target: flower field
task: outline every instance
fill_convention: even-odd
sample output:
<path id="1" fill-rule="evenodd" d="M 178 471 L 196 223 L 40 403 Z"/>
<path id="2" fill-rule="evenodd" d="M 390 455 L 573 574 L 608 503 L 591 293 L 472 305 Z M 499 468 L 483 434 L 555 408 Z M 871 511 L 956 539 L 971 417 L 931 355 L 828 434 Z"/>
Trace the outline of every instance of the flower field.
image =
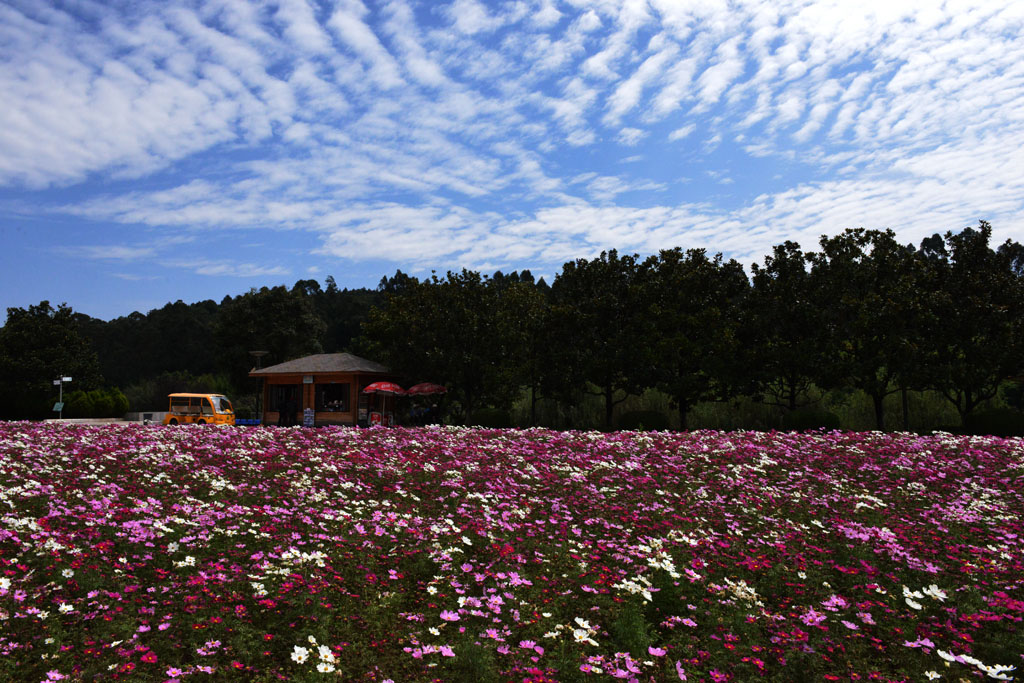
<path id="1" fill-rule="evenodd" d="M 464 429 L 232 428 L 0 423 L 0 680 L 35 681 L 597 681 L 1012 680 L 1024 664 L 1024 441 L 990 438 L 869 433 L 603 433 Z"/>

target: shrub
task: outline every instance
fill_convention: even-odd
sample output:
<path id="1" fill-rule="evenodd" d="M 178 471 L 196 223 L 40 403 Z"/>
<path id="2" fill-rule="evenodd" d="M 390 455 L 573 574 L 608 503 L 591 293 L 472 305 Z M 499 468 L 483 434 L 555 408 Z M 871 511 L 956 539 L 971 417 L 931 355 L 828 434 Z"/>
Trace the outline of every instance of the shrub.
<path id="1" fill-rule="evenodd" d="M 63 416 L 71 418 L 82 418 L 91 417 L 95 409 L 95 406 L 90 392 L 80 390 L 64 393 L 64 407 Z"/>
<path id="2" fill-rule="evenodd" d="M 65 417 L 78 418 L 118 417 L 128 411 L 128 400 L 120 389 L 116 388 L 96 389 L 87 392 L 78 390 L 65 394 Z"/>
<path id="3" fill-rule="evenodd" d="M 1010 408 L 993 408 L 968 415 L 964 421 L 964 426 L 967 433 L 974 435 L 989 435 L 1003 437 L 1024 436 L 1024 414 Z"/>
<path id="4" fill-rule="evenodd" d="M 667 430 L 669 426 L 669 420 L 663 413 L 651 410 L 641 410 L 623 413 L 618 419 L 617 423 L 619 430 L 647 430 L 660 431 Z"/>
<path id="5" fill-rule="evenodd" d="M 513 426 L 510 414 L 506 411 L 495 408 L 480 408 L 474 412 L 470 421 L 474 425 L 489 428 L 508 428 Z"/>
<path id="6" fill-rule="evenodd" d="M 782 421 L 782 429 L 788 431 L 804 431 L 818 429 L 834 430 L 840 428 L 840 419 L 835 413 L 812 407 L 803 407 L 784 414 Z"/>

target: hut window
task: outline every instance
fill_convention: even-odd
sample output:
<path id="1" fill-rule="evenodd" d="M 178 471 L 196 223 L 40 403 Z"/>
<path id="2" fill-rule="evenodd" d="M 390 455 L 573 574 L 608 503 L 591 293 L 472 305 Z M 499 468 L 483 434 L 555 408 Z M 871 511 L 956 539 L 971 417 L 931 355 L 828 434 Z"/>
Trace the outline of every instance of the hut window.
<path id="1" fill-rule="evenodd" d="M 316 385 L 316 410 L 320 411 L 337 412 L 350 412 L 350 395 L 351 385 L 348 383 L 336 383 L 334 384 L 320 384 Z"/>

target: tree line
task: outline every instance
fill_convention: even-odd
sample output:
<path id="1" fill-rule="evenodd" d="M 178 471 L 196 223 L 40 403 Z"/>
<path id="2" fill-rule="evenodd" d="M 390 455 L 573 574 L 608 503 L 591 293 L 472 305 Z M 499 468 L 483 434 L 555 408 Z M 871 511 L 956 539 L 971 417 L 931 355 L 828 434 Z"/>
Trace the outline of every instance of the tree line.
<path id="1" fill-rule="evenodd" d="M 806 252 L 793 241 L 778 245 L 747 274 L 739 263 L 701 249 L 668 249 L 646 258 L 611 251 L 566 263 L 550 285 L 527 271 L 488 275 L 466 270 L 418 279 L 398 271 L 374 289 L 339 289 L 334 281 L 299 280 L 293 287 L 260 288 L 218 302 L 176 303 L 104 322 L 46 302 L 24 309 L 11 308 L 0 334 L 0 418 L 49 417 L 58 375 L 74 375 L 74 389 L 85 393 L 122 388 L 134 409 L 159 409 L 170 390 L 217 390 L 237 396 L 253 393 L 251 350 L 267 351 L 266 365 L 317 352 L 351 351 L 384 363 L 410 380 L 445 383 L 467 422 L 486 410 L 505 410 L 525 400 L 530 424 L 537 424 L 540 402 L 573 405 L 591 393 L 601 400 L 603 426 L 611 429 L 617 405 L 651 388 L 669 397 L 682 428 L 695 404 L 745 397 L 795 413 L 815 401 L 816 391 L 859 390 L 871 399 L 878 428 L 886 428 L 884 402 L 893 393 L 901 397 L 905 427 L 909 392 L 932 391 L 943 397 L 964 421 L 1024 374 L 1021 326 L 1024 322 L 1024 247 L 1012 240 L 993 247 L 991 225 L 982 221 L 979 226 L 929 237 L 917 246 L 900 244 L 892 231 L 853 229 L 821 239 L 817 250 Z M 95 402 L 118 403 L 94 393 Z"/>
<path id="2" fill-rule="evenodd" d="M 667 249 L 647 258 L 607 251 L 598 257 L 566 263 L 549 288 L 522 277 L 486 276 L 467 270 L 418 281 L 409 277 L 397 283 L 363 325 L 364 340 L 377 358 L 413 378 L 447 382 L 469 416 L 483 406 L 506 406 L 527 389 L 533 424 L 537 400 L 578 401 L 582 392 L 594 393 L 603 401 L 603 427 L 612 428 L 615 405 L 651 387 L 669 396 L 682 429 L 694 404 L 747 396 L 794 412 L 812 401 L 812 388 L 861 390 L 872 400 L 877 428 L 885 430 L 884 400 L 901 393 L 905 423 L 909 391 L 935 390 L 951 404 L 964 422 L 1009 381 L 1024 374 L 1024 247 L 1011 241 L 993 248 L 991 226 L 984 221 L 977 227 L 927 238 L 918 247 L 900 244 L 891 230 L 850 229 L 834 237 L 822 237 L 818 251 L 805 252 L 794 241 L 775 246 L 748 278 L 739 262 L 700 249 Z"/>
<path id="3" fill-rule="evenodd" d="M 323 287 L 316 280 L 300 280 L 292 287 L 264 287 L 233 296 L 187 304 L 179 300 L 144 314 L 137 312 L 105 322 L 76 312 L 64 303 L 54 308 L 47 300 L 26 309 L 9 308 L 6 324 L 0 330 L 0 419 L 49 418 L 57 394 L 52 379 L 70 375 L 74 381 L 64 388 L 69 409 L 87 393 L 123 391 L 133 410 L 158 410 L 165 405 L 167 394 L 176 391 L 215 391 L 238 397 L 254 393 L 256 385 L 247 375 L 255 360 L 249 351 L 268 351 L 265 363 L 277 363 L 307 354 L 349 349 L 370 309 L 384 294 L 374 289 L 341 289 L 330 276 Z"/>

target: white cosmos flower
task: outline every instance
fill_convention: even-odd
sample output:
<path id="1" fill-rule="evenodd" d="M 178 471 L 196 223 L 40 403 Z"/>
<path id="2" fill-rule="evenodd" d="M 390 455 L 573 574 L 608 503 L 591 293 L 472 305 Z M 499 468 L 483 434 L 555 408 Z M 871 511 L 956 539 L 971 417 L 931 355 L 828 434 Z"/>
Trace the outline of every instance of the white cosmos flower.
<path id="1" fill-rule="evenodd" d="M 985 672 L 988 677 L 998 680 L 1013 680 L 1013 676 L 1008 676 L 1003 672 L 1015 670 L 1015 666 L 995 665 L 990 666 L 981 664 L 977 667 Z"/>
<path id="2" fill-rule="evenodd" d="M 295 646 L 293 651 L 291 655 L 291 659 L 296 662 L 300 664 L 305 663 L 308 658 L 309 650 L 306 648 L 298 646 Z"/>
<path id="3" fill-rule="evenodd" d="M 580 643 L 588 643 L 597 647 L 598 643 L 591 638 L 589 630 L 583 629 L 576 629 L 573 631 L 573 635 L 576 641 Z"/>
<path id="4" fill-rule="evenodd" d="M 947 596 L 947 593 L 934 584 L 932 584 L 923 590 L 923 593 L 941 602 L 946 600 Z"/>
<path id="5" fill-rule="evenodd" d="M 934 680 L 940 678 L 940 676 L 937 672 L 933 671 L 927 671 L 924 675 L 930 680 Z"/>
<path id="6" fill-rule="evenodd" d="M 916 610 L 921 610 L 923 605 L 913 600 L 908 596 L 905 600 L 907 605 Z"/>
<path id="7" fill-rule="evenodd" d="M 335 671 L 335 667 L 332 663 L 328 662 L 322 662 L 317 665 L 317 670 L 322 673 L 330 673 Z"/>

